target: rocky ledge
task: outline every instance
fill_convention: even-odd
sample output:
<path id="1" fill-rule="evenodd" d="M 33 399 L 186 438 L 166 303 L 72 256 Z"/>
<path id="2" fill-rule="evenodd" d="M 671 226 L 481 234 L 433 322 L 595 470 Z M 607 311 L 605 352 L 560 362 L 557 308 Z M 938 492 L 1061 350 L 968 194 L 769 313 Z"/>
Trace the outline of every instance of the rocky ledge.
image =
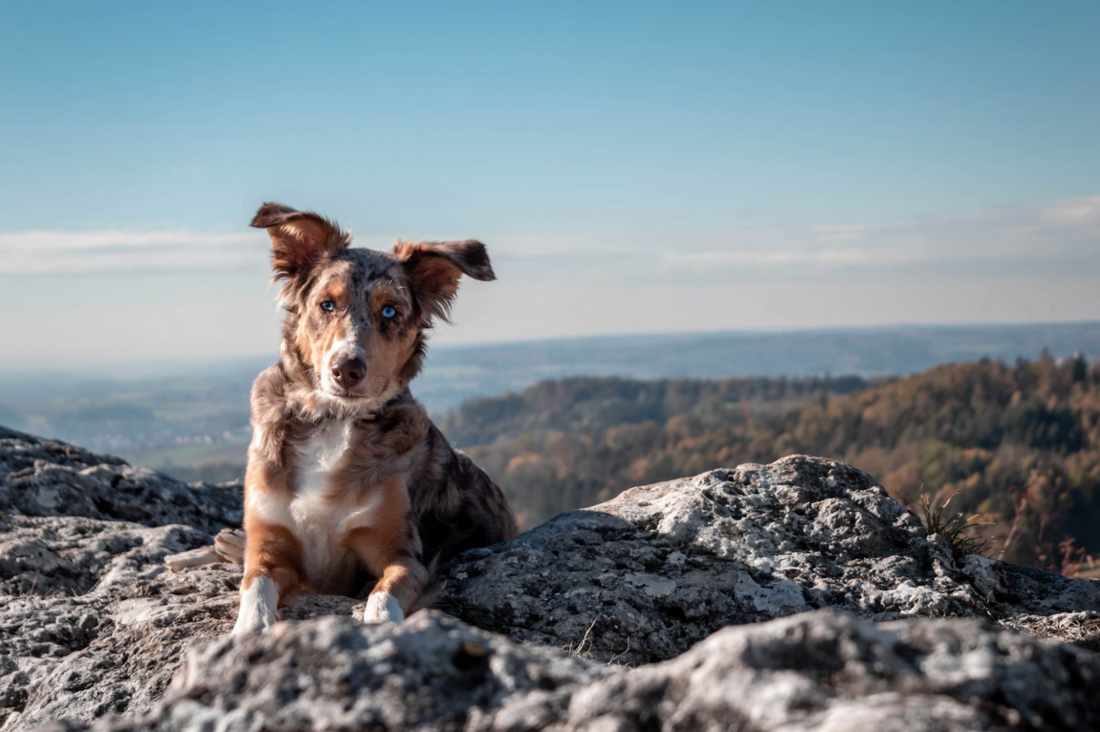
<path id="1" fill-rule="evenodd" d="M 608 503 L 559 516 L 507 543 L 465 554 L 441 570 L 440 609 L 415 615 L 400 626 L 366 627 L 351 621 L 356 599 L 306 595 L 289 606 L 276 632 L 239 641 L 224 637 L 233 624 L 240 567 L 223 564 L 170 573 L 162 564 L 167 555 L 208 544 L 215 531 L 240 521 L 240 485 L 187 485 L 108 457 L 0 427 L 0 731 L 37 727 L 116 730 L 407 729 L 625 729 L 854 730 L 1087 729 L 1099 726 L 1100 584 L 973 556 L 958 557 L 865 474 L 836 461 L 798 456 L 630 490 Z"/>

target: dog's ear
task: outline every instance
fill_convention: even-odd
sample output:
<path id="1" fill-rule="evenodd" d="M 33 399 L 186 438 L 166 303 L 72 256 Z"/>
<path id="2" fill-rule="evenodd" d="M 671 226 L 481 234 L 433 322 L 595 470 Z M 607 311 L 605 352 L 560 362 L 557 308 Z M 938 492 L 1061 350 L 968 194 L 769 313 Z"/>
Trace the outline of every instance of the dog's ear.
<path id="1" fill-rule="evenodd" d="M 428 315 L 446 320 L 458 289 L 458 281 L 463 274 L 478 280 L 489 281 L 496 279 L 485 246 L 475 239 L 458 242 L 409 242 L 399 241 L 394 245 L 393 254 L 403 265 L 419 302 Z"/>
<path id="2" fill-rule="evenodd" d="M 312 212 L 300 212 L 282 204 L 268 202 L 261 207 L 251 223 L 253 227 L 267 229 L 272 242 L 272 266 L 276 280 L 294 277 L 314 264 L 324 256 L 347 248 L 351 238 L 333 222 Z"/>

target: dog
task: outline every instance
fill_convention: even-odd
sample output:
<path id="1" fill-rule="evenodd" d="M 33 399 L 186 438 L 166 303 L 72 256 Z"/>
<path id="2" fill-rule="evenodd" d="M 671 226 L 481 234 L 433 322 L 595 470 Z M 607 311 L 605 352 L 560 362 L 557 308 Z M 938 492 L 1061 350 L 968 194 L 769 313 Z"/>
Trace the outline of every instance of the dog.
<path id="1" fill-rule="evenodd" d="M 454 450 L 407 388 L 422 367 L 428 333 L 436 319 L 446 320 L 462 275 L 485 282 L 496 279 L 484 244 L 473 240 L 453 242 L 396 242 L 391 253 L 351 247 L 351 236 L 328 218 L 275 203 L 264 203 L 250 225 L 267 230 L 272 244 L 272 267 L 286 310 L 279 361 L 258 375 L 251 392 L 252 437 L 245 480 L 243 543 L 239 533 L 219 536 L 219 553 L 243 555 L 244 570 L 235 636 L 264 630 L 278 621 L 278 606 L 297 592 L 354 595 L 374 581 L 362 619 L 368 622 L 401 622 L 426 591 L 430 568 L 466 550 L 512 539 L 518 529 L 501 489 L 465 455 Z"/>

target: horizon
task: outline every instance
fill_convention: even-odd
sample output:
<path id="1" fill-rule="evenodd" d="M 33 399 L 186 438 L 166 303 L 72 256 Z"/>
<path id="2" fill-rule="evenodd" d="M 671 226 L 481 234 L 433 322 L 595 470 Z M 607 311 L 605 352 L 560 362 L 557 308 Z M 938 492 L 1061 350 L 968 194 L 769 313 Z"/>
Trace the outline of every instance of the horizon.
<path id="1" fill-rule="evenodd" d="M 1096 327 L 1100 334 L 1100 319 L 1094 320 L 1051 322 L 963 323 L 900 323 L 880 325 L 748 330 L 727 330 L 637 333 L 618 333 L 554 337 L 538 339 L 478 342 L 437 342 L 429 339 L 428 357 L 424 371 L 415 381 L 432 372 L 432 353 L 472 353 L 514 348 L 552 348 L 596 342 L 647 345 L 673 341 L 687 342 L 777 338 L 803 335 L 808 336 L 893 334 L 904 335 L 922 331 L 942 335 L 948 332 L 982 331 L 992 333 L 1023 329 Z M 125 361 L 94 362 L 81 369 L 60 370 L 6 367 L 0 360 L 0 377 L 26 382 L 62 376 L 76 377 L 86 381 L 102 382 L 144 380 L 193 376 L 222 376 L 236 369 L 253 369 L 278 362 L 278 351 L 237 356 L 191 360 Z M 1100 361 L 1100 349 L 1096 353 L 1074 352 L 1063 355 L 1079 354 L 1091 361 Z M 795 377 L 802 372 L 787 374 L 760 374 Z M 857 375 L 838 372 L 833 376 Z M 995 360 L 1003 356 L 989 356 Z M 732 377 L 749 375 L 738 373 Z"/>

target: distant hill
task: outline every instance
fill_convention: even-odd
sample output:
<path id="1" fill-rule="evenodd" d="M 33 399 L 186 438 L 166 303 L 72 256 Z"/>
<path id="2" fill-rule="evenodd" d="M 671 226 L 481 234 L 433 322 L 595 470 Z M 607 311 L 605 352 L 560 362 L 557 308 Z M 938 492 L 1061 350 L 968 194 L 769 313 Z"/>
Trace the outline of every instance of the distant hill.
<path id="1" fill-rule="evenodd" d="M 540 383 L 520 393 L 468 401 L 441 421 L 441 428 L 498 481 L 529 527 L 559 512 L 607 500 L 626 488 L 748 462 L 766 463 L 794 452 L 842 459 L 876 476 L 894 497 L 915 507 L 922 489 L 941 501 L 958 489 L 950 511 L 980 512 L 990 524 L 978 532 L 994 539 L 991 549 L 1013 560 L 1061 567 L 1080 556 L 1079 549 L 1100 553 L 1100 369 L 1079 358 L 1045 358 L 1007 363 L 988 360 L 940 366 L 911 377 L 869 382 L 858 379 L 758 379 L 634 381 L 615 378 L 576 378 Z"/>
<path id="2" fill-rule="evenodd" d="M 416 381 L 414 391 L 432 410 L 457 405 L 468 397 L 520 390 L 540 380 L 573 376 L 617 376 L 644 379 L 679 378 L 718 378 L 736 376 L 781 376 L 794 377 L 851 374 L 865 377 L 914 374 L 941 364 L 987 358 L 1012 361 L 1018 358 L 1037 359 L 1045 349 L 1056 357 L 1079 353 L 1090 359 L 1100 358 L 1100 323 L 1088 323 L 979 326 L 902 326 L 767 333 L 736 332 L 596 337 L 493 345 L 432 348 L 424 375 Z"/>
<path id="3" fill-rule="evenodd" d="M 1045 346 L 1055 357 L 1080 353 L 1091 358 L 1100 357 L 1100 323 L 992 326 L 909 326 L 774 333 L 708 333 L 605 337 L 460 347 L 437 345 L 430 350 L 426 372 L 413 383 L 413 392 L 437 415 L 472 398 L 521 391 L 541 380 L 585 376 L 616 376 L 642 380 L 780 376 L 792 379 L 850 374 L 865 379 L 916 373 L 941 364 L 989 357 L 1010 362 L 1019 357 L 1037 359 Z M 181 363 L 157 366 L 128 363 L 93 373 L 0 373 L 0 423 L 120 455 L 138 465 L 157 468 L 184 479 L 226 480 L 242 474 L 249 435 L 248 394 L 253 377 L 276 357 L 272 356 L 219 363 Z M 801 397 L 794 386 L 787 402 Z M 836 379 L 830 389 L 840 389 Z"/>

